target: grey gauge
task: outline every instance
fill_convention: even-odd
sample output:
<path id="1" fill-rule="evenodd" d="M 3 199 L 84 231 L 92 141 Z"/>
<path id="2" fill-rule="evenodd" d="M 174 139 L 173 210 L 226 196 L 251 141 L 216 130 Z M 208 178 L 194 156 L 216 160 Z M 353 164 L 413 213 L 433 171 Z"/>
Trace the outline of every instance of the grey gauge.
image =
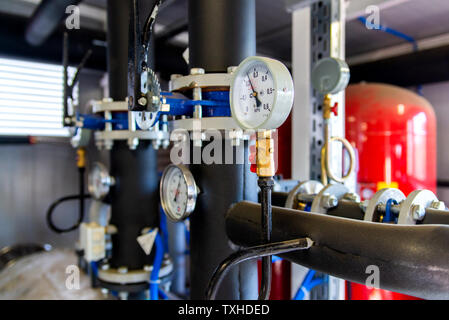
<path id="1" fill-rule="evenodd" d="M 115 182 L 114 178 L 110 176 L 107 168 L 101 163 L 95 162 L 88 176 L 88 190 L 91 196 L 96 199 L 99 200 L 103 199 L 109 192 L 110 188 Z"/>

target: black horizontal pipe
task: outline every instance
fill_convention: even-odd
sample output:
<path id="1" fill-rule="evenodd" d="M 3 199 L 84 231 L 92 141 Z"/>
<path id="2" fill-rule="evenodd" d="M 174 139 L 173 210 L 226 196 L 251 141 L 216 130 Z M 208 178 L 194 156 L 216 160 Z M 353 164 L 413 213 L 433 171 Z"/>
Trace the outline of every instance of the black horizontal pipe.
<path id="1" fill-rule="evenodd" d="M 401 56 L 378 60 L 357 65 L 350 65 L 351 71 L 351 83 L 358 83 L 362 81 L 373 82 L 381 82 L 406 87 L 449 80 L 449 46 L 442 46 L 437 48 L 420 51 Z"/>
<path id="2" fill-rule="evenodd" d="M 441 187 L 448 188 L 449 186 L 449 181 L 445 180 L 437 180 L 437 187 Z"/>
<path id="3" fill-rule="evenodd" d="M 25 36 L 28 43 L 35 46 L 42 45 L 58 27 L 65 16 L 67 16 L 66 12 L 66 8 L 71 5 L 77 5 L 83 0 L 43 0 L 36 8 L 31 17 L 27 28 Z"/>
<path id="4" fill-rule="evenodd" d="M 31 144 L 35 143 L 35 141 L 33 137 L 29 136 L 4 136 L 0 137 L 0 145 L 12 145 L 27 144 Z"/>
<path id="5" fill-rule="evenodd" d="M 294 263 L 350 281 L 364 284 L 370 274 L 366 272 L 369 266 L 376 266 L 379 270 L 380 288 L 428 299 L 449 299 L 449 252 L 446 247 L 449 240 L 449 225 L 418 225 L 410 226 L 373 223 L 277 207 L 273 207 L 272 218 L 273 223 L 272 240 L 276 242 L 309 236 L 314 242 L 314 246 L 305 252 L 294 252 L 280 255 Z M 261 227 L 260 204 L 244 201 L 232 206 L 226 217 L 226 228 L 229 239 L 236 244 L 242 246 L 261 245 Z"/>
<path id="6" fill-rule="evenodd" d="M 272 205 L 277 206 L 281 206 L 281 207 L 285 205 L 288 195 L 288 193 L 286 192 L 272 192 Z M 260 200 L 259 201 L 260 203 Z"/>
<path id="7" fill-rule="evenodd" d="M 35 61 L 39 62 L 61 64 L 62 58 L 63 38 L 63 34 L 66 29 L 61 26 L 52 34 L 43 46 L 35 47 L 29 44 L 24 37 L 26 26 L 28 19 L 19 16 L 6 14 L 0 14 L 0 30 L 8 30 L 0 33 L 0 55 L 9 57 Z M 85 28 L 78 30 L 69 30 L 69 64 L 74 67 L 80 62 L 85 54 L 89 49 L 93 50 L 92 55 L 85 65 L 86 69 L 102 70 L 106 70 L 106 47 L 98 44 L 104 43 L 106 39 L 106 33 L 100 32 Z"/>

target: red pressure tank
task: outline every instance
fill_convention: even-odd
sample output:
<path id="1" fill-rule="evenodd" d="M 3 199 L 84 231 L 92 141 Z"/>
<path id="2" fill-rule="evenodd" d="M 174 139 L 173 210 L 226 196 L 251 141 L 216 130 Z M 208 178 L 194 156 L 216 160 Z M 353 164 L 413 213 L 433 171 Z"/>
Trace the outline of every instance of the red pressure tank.
<path id="1" fill-rule="evenodd" d="M 396 86 L 377 83 L 362 83 L 348 86 L 346 93 L 346 137 L 357 150 L 359 163 L 358 170 L 358 191 L 362 199 L 370 199 L 377 190 L 387 187 L 399 188 L 406 196 L 412 191 L 418 189 L 427 189 L 436 192 L 436 120 L 433 108 L 427 100 L 411 91 Z M 383 290 L 371 289 L 359 284 L 351 284 L 351 299 L 356 300 L 377 299 L 388 300 L 413 299 L 411 297 Z"/>

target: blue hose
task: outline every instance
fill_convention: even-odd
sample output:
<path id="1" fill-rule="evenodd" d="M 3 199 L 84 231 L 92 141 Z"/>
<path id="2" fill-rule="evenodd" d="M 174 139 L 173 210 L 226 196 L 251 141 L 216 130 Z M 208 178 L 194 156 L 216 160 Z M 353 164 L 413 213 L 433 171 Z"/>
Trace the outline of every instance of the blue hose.
<path id="1" fill-rule="evenodd" d="M 188 228 L 187 227 L 186 223 L 184 221 L 185 233 L 185 240 L 187 248 L 188 248 L 185 253 L 187 255 L 189 254 L 190 242 L 190 232 Z"/>
<path id="2" fill-rule="evenodd" d="M 303 300 L 305 296 L 305 292 L 309 292 L 310 291 L 315 287 L 324 283 L 328 282 L 328 276 L 323 277 L 325 278 L 313 279 L 317 271 L 313 270 L 309 270 L 301 284 L 298 290 L 293 299 L 296 300 Z"/>
<path id="3" fill-rule="evenodd" d="M 398 204 L 396 200 L 392 199 L 388 199 L 386 203 L 385 214 L 383 221 L 383 223 L 394 222 L 396 221 L 396 216 L 395 218 L 391 211 L 391 205 L 394 203 L 396 205 Z"/>
<path id="4" fill-rule="evenodd" d="M 379 30 L 388 33 L 392 35 L 403 39 L 409 42 L 413 45 L 414 51 L 417 51 L 418 48 L 416 40 L 412 37 L 408 35 L 394 29 L 381 25 L 372 24 L 375 30 Z M 361 16 L 357 18 L 360 21 L 364 24 L 367 25 L 367 20 L 365 17 Z"/>
<path id="5" fill-rule="evenodd" d="M 168 300 L 169 299 L 167 295 L 162 289 L 158 288 L 158 293 L 160 297 L 164 300 Z"/>
<path id="6" fill-rule="evenodd" d="M 379 24 L 371 24 L 374 28 L 375 30 L 379 30 L 392 35 L 403 39 L 409 42 L 413 45 L 413 51 L 416 52 L 418 51 L 418 45 L 415 39 L 412 37 L 408 35 L 396 30 Z M 357 18 L 360 21 L 365 25 L 367 25 L 367 20 L 365 17 L 361 16 Z M 417 90 L 418 94 L 422 96 L 422 85 L 417 85 Z"/>
<path id="7" fill-rule="evenodd" d="M 167 225 L 167 219 L 162 207 L 161 205 L 160 207 L 160 229 L 162 234 L 163 240 L 164 253 L 168 253 L 169 251 L 168 242 L 169 244 L 169 240 Z"/>
<path id="8" fill-rule="evenodd" d="M 163 242 L 161 237 L 159 233 L 157 233 L 155 240 L 155 256 L 153 264 L 153 268 L 150 277 L 150 286 L 149 284 L 150 292 L 150 300 L 158 300 L 158 293 L 159 273 L 162 263 L 164 255 L 164 251 Z"/>
<path id="9" fill-rule="evenodd" d="M 90 263 L 92 272 L 95 278 L 97 278 L 98 272 L 98 266 L 96 261 L 91 261 Z"/>

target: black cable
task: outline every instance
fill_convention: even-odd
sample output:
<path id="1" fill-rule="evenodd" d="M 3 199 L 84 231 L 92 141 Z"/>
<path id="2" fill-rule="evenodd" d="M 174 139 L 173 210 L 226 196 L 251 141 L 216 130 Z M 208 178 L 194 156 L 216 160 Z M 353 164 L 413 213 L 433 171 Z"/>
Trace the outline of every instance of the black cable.
<path id="1" fill-rule="evenodd" d="M 142 43 L 145 47 L 149 47 L 149 44 L 152 31 L 153 27 L 157 14 L 157 10 L 159 10 L 159 8 L 162 2 L 162 0 L 157 0 L 159 1 L 156 1 L 152 8 L 148 17 L 147 18 L 142 31 L 143 35 L 142 39 Z"/>
<path id="2" fill-rule="evenodd" d="M 57 233 L 64 233 L 69 232 L 75 230 L 79 227 L 82 222 L 84 218 L 84 209 L 85 199 L 90 198 L 90 195 L 86 195 L 84 191 L 84 175 L 85 167 L 81 167 L 79 170 L 79 195 L 73 195 L 67 196 L 60 198 L 51 204 L 46 213 L 46 218 L 47 224 L 51 230 Z M 53 222 L 53 213 L 56 207 L 62 203 L 67 201 L 74 200 L 79 200 L 79 213 L 78 220 L 73 226 L 66 228 L 60 228 L 56 226 Z"/>
<path id="3" fill-rule="evenodd" d="M 215 271 L 208 285 L 206 296 L 209 301 L 215 299 L 220 285 L 224 278 L 231 268 L 231 267 L 248 260 L 256 258 L 263 257 L 285 253 L 298 250 L 308 249 L 313 245 L 313 241 L 308 238 L 299 238 L 301 239 L 290 240 L 279 242 L 265 244 L 248 248 L 235 252 L 223 261 Z"/>
<path id="4" fill-rule="evenodd" d="M 153 31 L 153 27 L 156 19 L 157 14 L 162 2 L 162 0 L 157 0 L 159 1 L 156 1 L 152 8 L 148 17 L 147 18 L 142 31 L 142 44 L 144 48 L 144 57 L 146 61 L 146 64 L 147 68 L 150 64 L 149 57 L 149 52 L 151 36 Z"/>

